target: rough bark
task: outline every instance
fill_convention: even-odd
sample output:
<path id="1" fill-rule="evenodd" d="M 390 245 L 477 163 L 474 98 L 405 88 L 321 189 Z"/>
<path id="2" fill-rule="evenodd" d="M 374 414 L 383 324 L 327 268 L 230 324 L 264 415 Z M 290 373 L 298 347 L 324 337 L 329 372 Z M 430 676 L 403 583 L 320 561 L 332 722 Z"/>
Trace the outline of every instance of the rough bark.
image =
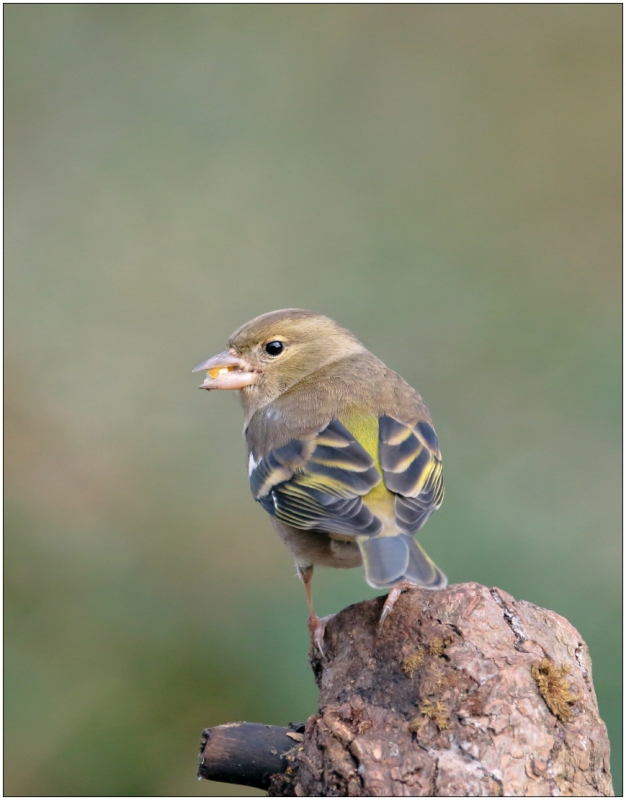
<path id="1" fill-rule="evenodd" d="M 608 744 L 605 726 L 599 717 L 587 648 L 577 631 L 564 618 L 495 589 L 465 583 L 437 592 L 416 589 L 402 595 L 380 631 L 378 625 L 383 597 L 346 608 L 329 622 L 325 635 L 326 662 L 316 659 L 311 663 L 320 691 L 319 712 L 308 719 L 303 737 L 285 757 L 289 767 L 271 779 L 269 796 L 612 796 Z"/>

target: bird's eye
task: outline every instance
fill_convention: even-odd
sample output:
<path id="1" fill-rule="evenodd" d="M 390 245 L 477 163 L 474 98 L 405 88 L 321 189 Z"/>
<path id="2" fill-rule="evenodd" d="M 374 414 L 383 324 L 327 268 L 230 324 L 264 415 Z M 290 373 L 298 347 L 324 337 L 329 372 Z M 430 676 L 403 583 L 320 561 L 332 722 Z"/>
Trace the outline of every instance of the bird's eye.
<path id="1" fill-rule="evenodd" d="M 280 341 L 271 341 L 264 346 L 264 349 L 267 354 L 273 357 L 280 355 L 284 349 L 284 344 Z"/>

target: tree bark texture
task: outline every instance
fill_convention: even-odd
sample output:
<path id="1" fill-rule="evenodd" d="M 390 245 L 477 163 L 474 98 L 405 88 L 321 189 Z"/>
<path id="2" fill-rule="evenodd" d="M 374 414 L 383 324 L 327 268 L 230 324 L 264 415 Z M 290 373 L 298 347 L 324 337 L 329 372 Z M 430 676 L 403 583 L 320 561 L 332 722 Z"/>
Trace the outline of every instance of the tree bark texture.
<path id="1" fill-rule="evenodd" d="M 416 589 L 403 594 L 380 630 L 378 626 L 383 597 L 345 608 L 329 622 L 325 635 L 326 661 L 315 657 L 312 666 L 320 691 L 319 712 L 307 720 L 303 740 L 296 742 L 285 758 L 289 766 L 270 780 L 269 796 L 612 796 L 609 766 L 609 745 L 605 726 L 599 717 L 588 650 L 578 632 L 563 617 L 524 601 L 516 601 L 505 592 L 471 583 L 451 586 L 438 592 Z"/>

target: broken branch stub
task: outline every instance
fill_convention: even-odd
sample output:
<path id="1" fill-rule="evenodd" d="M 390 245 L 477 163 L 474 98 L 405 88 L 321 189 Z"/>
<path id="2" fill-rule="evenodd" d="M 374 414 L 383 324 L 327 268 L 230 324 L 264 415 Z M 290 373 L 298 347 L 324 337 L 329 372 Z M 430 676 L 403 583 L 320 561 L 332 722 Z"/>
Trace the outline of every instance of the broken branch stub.
<path id="1" fill-rule="evenodd" d="M 577 631 L 560 615 L 513 598 L 505 592 L 470 583 L 435 592 L 416 588 L 402 595 L 381 629 L 377 626 L 384 598 L 376 598 L 344 609 L 327 624 L 325 639 L 326 661 L 314 659 L 311 665 L 320 690 L 319 711 L 302 727 L 283 728 L 222 726 L 206 731 L 200 770 L 202 777 L 268 788 L 270 796 L 608 796 L 612 795 L 607 732 L 598 712 L 587 648 Z"/>
<path id="2" fill-rule="evenodd" d="M 203 730 L 202 734 L 198 777 L 213 781 L 243 785 L 264 789 L 269 789 L 271 775 L 285 771 L 290 767 L 286 755 L 295 743 L 303 740 L 303 725 L 294 725 L 283 727 L 244 722 L 235 722 Z"/>
<path id="3" fill-rule="evenodd" d="M 416 589 L 402 595 L 380 632 L 377 625 L 384 597 L 347 607 L 328 623 L 325 640 L 327 663 L 315 660 L 312 666 L 320 689 L 319 712 L 307 721 L 303 742 L 289 753 L 290 771 L 273 777 L 269 796 L 529 796 L 564 794 L 594 796 L 612 796 L 607 731 L 598 714 L 587 648 L 577 631 L 563 617 L 524 601 L 517 602 L 505 592 L 471 583 L 451 586 L 439 592 Z"/>

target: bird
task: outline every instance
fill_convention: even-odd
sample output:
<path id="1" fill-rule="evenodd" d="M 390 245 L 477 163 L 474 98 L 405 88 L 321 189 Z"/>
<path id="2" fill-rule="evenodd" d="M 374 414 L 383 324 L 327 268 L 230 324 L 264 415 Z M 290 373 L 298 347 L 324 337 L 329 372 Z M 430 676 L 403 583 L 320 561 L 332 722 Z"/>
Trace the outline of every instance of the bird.
<path id="1" fill-rule="evenodd" d="M 378 623 L 382 625 L 403 590 L 419 587 L 438 591 L 447 585 L 446 577 L 413 537 L 443 501 L 442 454 L 429 410 L 419 393 L 371 352 L 354 334 L 324 314 L 290 307 L 263 314 L 240 326 L 228 340 L 226 350 L 199 364 L 192 372 L 207 371 L 201 390 L 238 390 L 244 413 L 244 434 L 250 486 L 254 498 L 270 516 L 274 527 L 293 558 L 306 592 L 311 648 L 324 656 L 324 631 L 330 616 L 320 619 L 314 611 L 311 584 L 314 567 L 354 568 L 363 565 L 365 581 L 376 589 L 390 588 Z"/>

